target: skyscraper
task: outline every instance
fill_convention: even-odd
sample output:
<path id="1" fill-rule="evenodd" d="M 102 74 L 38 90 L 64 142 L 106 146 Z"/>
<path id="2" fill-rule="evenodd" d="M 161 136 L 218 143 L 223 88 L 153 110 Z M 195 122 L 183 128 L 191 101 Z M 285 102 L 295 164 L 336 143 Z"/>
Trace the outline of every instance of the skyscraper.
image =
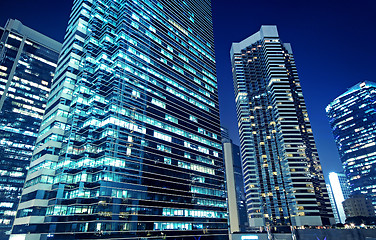
<path id="1" fill-rule="evenodd" d="M 355 85 L 332 101 L 327 107 L 326 110 L 332 130 L 337 147 L 344 170 L 350 185 L 350 189 L 353 194 L 364 194 L 371 198 L 375 208 L 376 206 L 376 115 L 376 83 L 366 81 Z"/>
<path id="2" fill-rule="evenodd" d="M 61 44 L 23 25 L 20 21 L 11 19 L 6 24 L 5 28 L 0 28 L 0 145 L 0 239 L 5 239 L 4 232 L 10 230 L 16 213 L 27 171 L 34 148 L 34 144 L 39 130 L 56 66 Z"/>
<path id="3" fill-rule="evenodd" d="M 229 217 L 229 225 L 230 233 L 239 232 L 245 232 L 248 225 L 248 218 L 246 212 L 245 200 L 244 185 L 240 152 L 239 146 L 233 143 L 229 136 L 228 130 L 221 126 L 221 132 L 223 148 L 223 152 L 225 165 L 226 180 L 227 194 L 227 198 Z"/>
<path id="4" fill-rule="evenodd" d="M 345 212 L 343 206 L 343 201 L 350 197 L 350 192 L 345 174 L 341 173 L 332 172 L 330 173 L 329 174 L 329 180 L 330 184 L 326 184 L 330 186 L 328 186 L 328 190 L 331 203 L 336 223 L 345 223 L 346 217 Z"/>
<path id="5" fill-rule="evenodd" d="M 17 218 L 12 232 L 15 239 L 110 239 L 148 239 L 192 239 L 196 236 L 202 239 L 221 239 L 227 237 L 227 220 L 223 165 L 221 144 L 211 11 L 211 1 L 117 0 L 91 1 L 75 0 L 73 6 L 60 59 L 35 150 L 31 169 L 26 182 Z"/>
<path id="6" fill-rule="evenodd" d="M 251 226 L 276 225 L 325 225 L 330 224 L 334 221 L 329 199 L 310 124 L 290 44 L 283 44 L 279 37 L 276 26 L 262 26 L 259 32 L 238 43 L 232 43 L 231 53 L 232 67 L 239 127 L 248 214 Z"/>

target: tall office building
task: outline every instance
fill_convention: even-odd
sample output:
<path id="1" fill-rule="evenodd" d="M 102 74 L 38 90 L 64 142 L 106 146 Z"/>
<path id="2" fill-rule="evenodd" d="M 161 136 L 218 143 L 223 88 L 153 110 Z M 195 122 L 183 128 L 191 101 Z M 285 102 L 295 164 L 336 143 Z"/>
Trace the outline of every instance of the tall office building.
<path id="1" fill-rule="evenodd" d="M 210 1 L 118 0 L 91 1 L 75 0 L 73 6 L 65 39 L 33 158 L 11 237 L 15 239 L 172 239 L 193 239 L 201 235 L 201 239 L 226 239 L 228 230 L 221 141 L 220 137 L 219 114 Z"/>
<path id="2" fill-rule="evenodd" d="M 259 32 L 238 43 L 232 43 L 231 53 L 232 67 L 236 100 L 245 186 L 248 214 L 251 226 L 276 225 L 324 225 L 331 224 L 334 220 L 326 187 L 314 140 L 310 123 L 297 72 L 293 55 L 290 44 L 283 44 L 279 37 L 276 26 L 262 26 Z"/>
<path id="3" fill-rule="evenodd" d="M 328 191 L 336 223 L 345 223 L 346 217 L 344 209 L 342 204 L 350 195 L 350 188 L 349 190 L 347 179 L 344 173 L 329 172 L 329 184 L 327 184 Z"/>
<path id="4" fill-rule="evenodd" d="M 61 44 L 23 25 L 19 20 L 9 19 L 4 28 L 0 28 L 0 145 L 0 239 L 5 239 L 4 233 L 10 230 L 16 213 L 31 156 L 34 149 L 34 145 L 42 119 L 58 57 L 61 48 Z"/>
<path id="5" fill-rule="evenodd" d="M 339 96 L 327 106 L 326 110 L 340 157 L 345 173 L 350 185 L 350 189 L 353 194 L 364 194 L 371 198 L 375 208 L 376 206 L 376 115 L 376 83 L 367 81 L 357 84 L 344 93 Z"/>
<path id="6" fill-rule="evenodd" d="M 221 132 L 223 148 L 223 153 L 225 165 L 226 181 L 227 195 L 227 199 L 229 218 L 229 227 L 230 233 L 239 232 L 245 232 L 248 225 L 248 218 L 246 212 L 245 198 L 244 185 L 240 152 L 239 146 L 233 143 L 229 136 L 229 133 L 227 129 L 221 126 Z"/>

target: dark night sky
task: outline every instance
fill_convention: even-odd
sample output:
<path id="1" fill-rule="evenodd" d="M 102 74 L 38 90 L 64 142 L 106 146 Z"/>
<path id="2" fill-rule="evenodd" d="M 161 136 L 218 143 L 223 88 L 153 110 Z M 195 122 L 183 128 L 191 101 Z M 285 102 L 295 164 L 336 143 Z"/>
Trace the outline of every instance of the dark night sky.
<path id="1" fill-rule="evenodd" d="M 292 45 L 300 79 L 319 153 L 325 175 L 332 171 L 341 171 L 338 155 L 325 113 L 325 108 L 327 104 L 354 84 L 364 80 L 376 81 L 374 72 L 373 61 L 376 54 L 375 42 L 376 38 L 376 0 L 345 0 L 341 1 L 327 0 L 254 0 L 212 0 L 213 10 L 215 40 L 221 116 L 222 125 L 228 128 L 235 143 L 239 143 L 237 129 L 229 52 L 232 42 L 239 42 L 259 30 L 261 25 L 276 24 L 278 28 L 282 41 L 291 43 Z M 7 18 L 15 18 L 20 20 L 26 25 L 59 41 L 63 39 L 73 0 L 0 0 L 0 25 L 5 25 Z"/>

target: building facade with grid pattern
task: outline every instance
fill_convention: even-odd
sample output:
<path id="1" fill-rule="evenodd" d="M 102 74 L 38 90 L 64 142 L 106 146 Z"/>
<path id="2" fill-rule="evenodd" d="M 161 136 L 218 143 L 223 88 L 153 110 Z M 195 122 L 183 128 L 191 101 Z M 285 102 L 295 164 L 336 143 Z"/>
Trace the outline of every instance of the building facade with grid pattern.
<path id="1" fill-rule="evenodd" d="M 334 222 L 332 211 L 307 112 L 290 44 L 283 44 L 279 37 L 276 26 L 262 26 L 260 31 L 239 43 L 233 43 L 231 50 L 231 55 L 238 121 L 248 214 L 251 226 L 280 225 L 328 225 Z"/>
<path id="2" fill-rule="evenodd" d="M 194 239 L 199 236 L 203 239 L 218 239 L 227 238 L 227 216 L 217 90 L 210 0 L 199 1 L 129 0 L 75 0 L 73 6 L 62 51 L 51 92 L 19 208 L 19 214 L 12 231 L 14 238 L 29 239 L 141 239 Z M 42 209 L 46 214 L 41 214 L 35 209 Z"/>
<path id="3" fill-rule="evenodd" d="M 61 46 L 58 42 L 24 25 L 19 20 L 9 19 L 5 27 L 0 29 L 0 146 L 0 239 L 6 239 L 15 217 L 22 190 L 33 151 L 34 146 L 45 109 Z"/>
<path id="4" fill-rule="evenodd" d="M 376 83 L 368 81 L 357 84 L 344 93 L 339 96 L 327 106 L 326 110 L 329 121 L 337 147 L 347 180 L 348 180 L 351 193 L 356 195 L 360 194 L 364 194 L 371 198 L 373 206 L 376 208 L 376 103 Z"/>

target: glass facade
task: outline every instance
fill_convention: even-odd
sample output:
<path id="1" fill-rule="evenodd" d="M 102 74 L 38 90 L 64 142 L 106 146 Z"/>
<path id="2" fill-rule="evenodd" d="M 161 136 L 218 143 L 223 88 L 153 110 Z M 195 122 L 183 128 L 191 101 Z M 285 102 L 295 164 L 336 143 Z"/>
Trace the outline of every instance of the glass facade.
<path id="1" fill-rule="evenodd" d="M 16 213 L 27 171 L 34 148 L 34 144 L 39 130 L 55 70 L 58 57 L 61 45 L 55 41 L 46 37 L 23 25 L 17 20 L 9 20 L 4 28 L 0 28 L 0 145 L 0 239 L 6 238 L 3 234 L 10 230 Z"/>
<path id="2" fill-rule="evenodd" d="M 217 89 L 210 1 L 118 0 L 75 0 L 54 81 L 34 153 L 28 179 L 26 183 L 11 238 L 42 239 L 146 239 L 150 238 L 157 239 L 218 239 L 227 238 L 227 219 L 222 152 L 220 133 Z"/>
<path id="3" fill-rule="evenodd" d="M 376 207 L 376 115 L 376 83 L 365 81 L 354 86 L 331 102 L 326 109 L 329 120 L 337 147 L 343 166 L 346 177 L 350 185 L 350 189 L 353 194 L 364 194 L 371 198 L 374 207 Z"/>
<path id="4" fill-rule="evenodd" d="M 290 45 L 281 43 L 276 26 L 262 26 L 260 31 L 239 43 L 233 43 L 231 50 L 232 67 L 234 83 L 243 168 L 248 215 L 250 226 L 281 225 L 328 225 L 334 222 L 332 211 L 309 119 L 298 76 L 292 51 Z"/>
<path id="5" fill-rule="evenodd" d="M 345 200 L 350 197 L 350 192 L 348 184 L 346 177 L 344 173 L 340 173 L 332 172 L 330 173 L 329 174 L 329 180 L 330 184 L 327 184 L 330 199 L 336 223 L 345 223 L 346 217 L 344 209 L 342 204 L 344 200 Z"/>

